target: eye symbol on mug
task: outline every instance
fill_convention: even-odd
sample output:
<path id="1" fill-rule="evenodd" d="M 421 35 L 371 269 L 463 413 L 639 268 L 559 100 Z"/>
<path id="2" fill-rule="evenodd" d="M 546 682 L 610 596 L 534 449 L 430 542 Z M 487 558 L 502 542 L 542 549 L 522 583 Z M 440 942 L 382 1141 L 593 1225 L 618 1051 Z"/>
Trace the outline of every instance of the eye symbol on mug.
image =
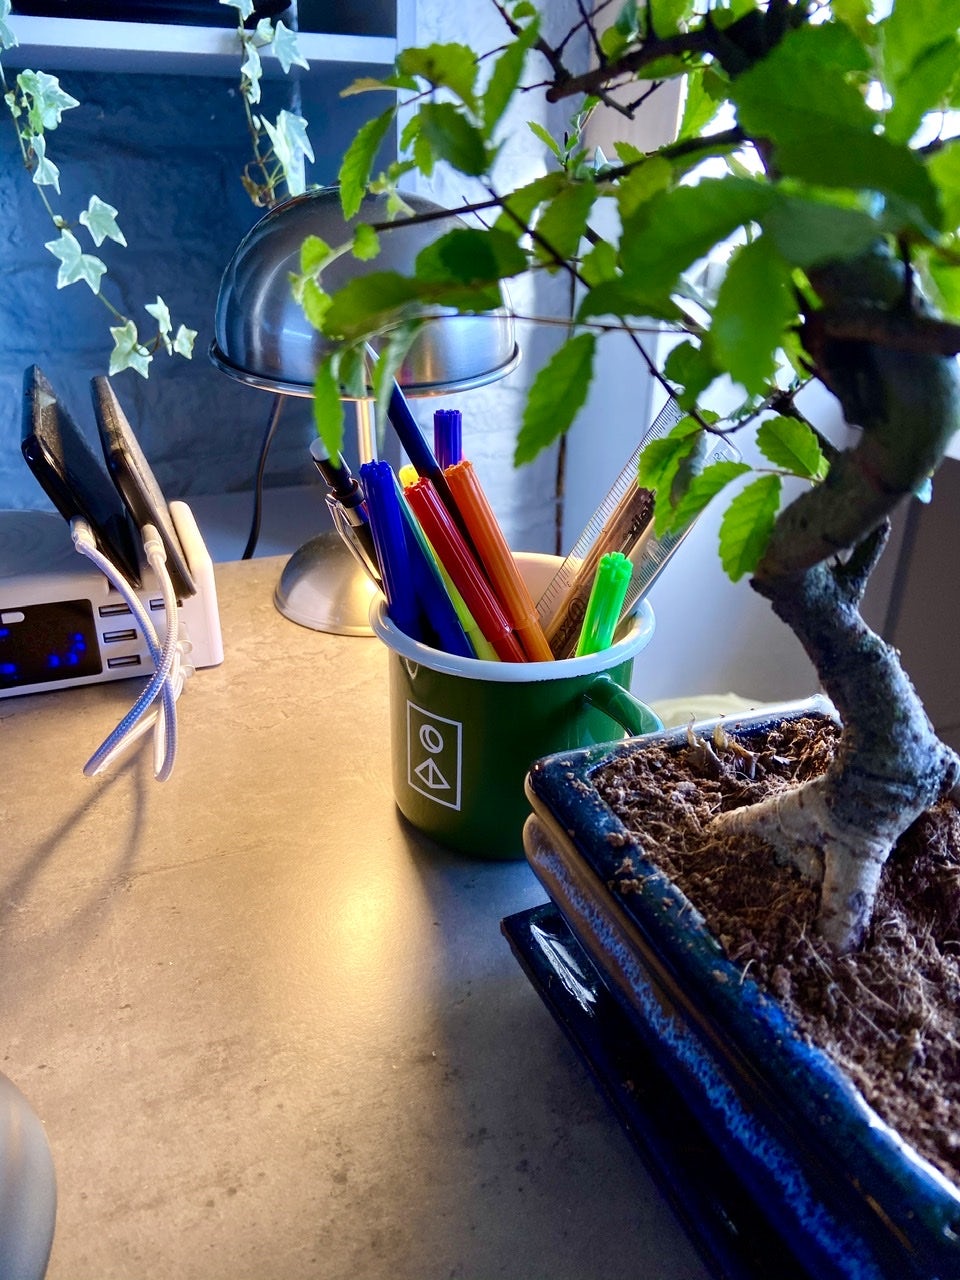
<path id="1" fill-rule="evenodd" d="M 408 700 L 407 705 L 407 779 L 409 786 L 420 794 L 442 806 L 458 810 L 461 806 L 462 776 L 462 723 L 436 714 Z"/>

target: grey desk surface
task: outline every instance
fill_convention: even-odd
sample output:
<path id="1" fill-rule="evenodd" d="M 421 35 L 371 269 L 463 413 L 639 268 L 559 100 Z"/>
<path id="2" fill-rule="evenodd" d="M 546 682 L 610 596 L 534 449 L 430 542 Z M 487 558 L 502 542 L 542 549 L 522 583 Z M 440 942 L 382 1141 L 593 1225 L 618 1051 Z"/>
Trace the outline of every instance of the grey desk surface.
<path id="1" fill-rule="evenodd" d="M 526 981 L 499 932 L 499 919 L 545 898 L 526 864 L 467 861 L 421 843 L 396 814 L 390 791 L 384 655 L 375 641 L 305 632 L 274 612 L 271 595 L 282 561 L 263 559 L 217 567 L 226 662 L 196 675 L 182 698 L 182 747 L 173 778 L 157 785 L 144 750 L 107 779 L 85 780 L 81 765 L 132 701 L 127 682 L 0 701 L 2 767 L 0 891 L 0 1067 L 29 1097 L 47 1129 L 58 1175 L 59 1205 L 50 1280 L 295 1280 L 299 1277 L 509 1280 L 702 1280 L 706 1273 L 577 1059 Z"/>

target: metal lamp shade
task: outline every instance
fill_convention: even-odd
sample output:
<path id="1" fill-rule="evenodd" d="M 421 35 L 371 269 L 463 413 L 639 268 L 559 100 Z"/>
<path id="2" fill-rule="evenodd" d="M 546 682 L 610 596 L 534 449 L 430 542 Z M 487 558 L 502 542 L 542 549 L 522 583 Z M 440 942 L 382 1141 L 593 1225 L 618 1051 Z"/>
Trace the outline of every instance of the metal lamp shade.
<path id="1" fill-rule="evenodd" d="M 354 219 L 344 220 L 338 187 L 328 187 L 289 200 L 264 216 L 240 243 L 223 276 L 218 299 L 211 359 L 225 372 L 249 384 L 285 394 L 311 396 L 316 368 L 330 345 L 309 323 L 291 291 L 289 273 L 299 273 L 301 245 L 312 234 L 334 247 L 348 241 L 354 224 L 387 222 L 387 197 L 368 195 Z M 496 380 L 513 370 L 519 358 L 511 315 L 504 308 L 484 315 L 463 315 L 441 308 L 425 313 L 435 317 L 420 332 L 398 374 L 398 382 L 408 396 L 422 396 L 470 389 Z M 410 274 L 420 251 L 451 229 L 466 224 L 454 215 L 425 223 L 392 228 L 380 233 L 381 253 L 369 264 L 345 255 L 324 271 L 324 288 L 331 293 L 362 272 L 391 270 Z M 415 213 L 440 212 L 440 206 L 417 196 L 403 195 Z"/>

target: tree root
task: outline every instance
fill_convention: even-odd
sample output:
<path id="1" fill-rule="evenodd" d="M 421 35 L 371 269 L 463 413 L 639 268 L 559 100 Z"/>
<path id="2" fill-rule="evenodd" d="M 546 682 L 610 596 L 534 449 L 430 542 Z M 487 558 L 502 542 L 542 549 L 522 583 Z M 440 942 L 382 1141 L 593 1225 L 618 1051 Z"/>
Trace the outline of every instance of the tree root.
<path id="1" fill-rule="evenodd" d="M 830 788 L 821 777 L 796 788 L 780 792 L 759 803 L 720 814 L 711 825 L 717 833 L 755 835 L 770 846 L 778 863 L 794 865 L 805 879 L 822 887 L 818 930 L 836 952 L 849 951 L 859 943 L 869 923 L 883 866 L 900 831 L 892 829 L 889 838 L 866 835 L 862 828 L 848 827 L 838 821 L 827 804 Z"/>

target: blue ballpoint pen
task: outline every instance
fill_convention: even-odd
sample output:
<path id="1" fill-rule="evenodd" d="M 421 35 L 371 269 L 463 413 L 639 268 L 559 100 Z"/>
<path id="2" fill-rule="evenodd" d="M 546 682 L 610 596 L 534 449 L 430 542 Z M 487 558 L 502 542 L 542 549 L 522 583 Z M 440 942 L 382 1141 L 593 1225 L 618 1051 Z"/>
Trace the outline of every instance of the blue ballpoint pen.
<path id="1" fill-rule="evenodd" d="M 414 591 L 406 532 L 406 523 L 402 514 L 395 475 L 388 462 L 382 461 L 364 462 L 360 467 L 360 480 L 364 493 L 369 523 L 380 569 L 383 591 L 387 601 L 389 616 L 399 629 L 415 640 L 423 640 L 420 608 Z"/>

